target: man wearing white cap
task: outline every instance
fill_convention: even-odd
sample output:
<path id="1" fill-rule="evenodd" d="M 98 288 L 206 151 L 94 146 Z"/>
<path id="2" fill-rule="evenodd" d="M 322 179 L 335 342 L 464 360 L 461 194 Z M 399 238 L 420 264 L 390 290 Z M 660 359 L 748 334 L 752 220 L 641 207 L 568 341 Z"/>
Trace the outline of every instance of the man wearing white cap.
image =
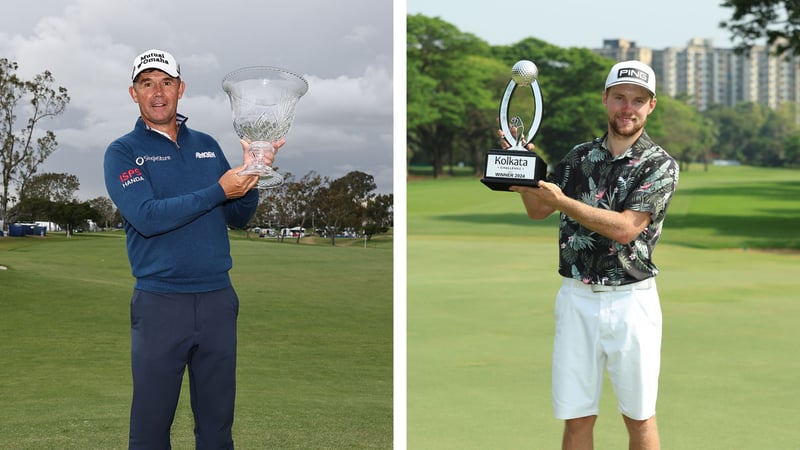
<path id="1" fill-rule="evenodd" d="M 510 189 L 519 193 L 530 219 L 543 219 L 556 211 L 560 211 L 559 248 L 559 274 L 564 278 L 556 299 L 552 382 L 555 417 L 565 420 L 563 449 L 592 449 L 593 429 L 599 410 L 599 402 L 604 373 L 607 368 L 629 435 L 631 449 L 658 449 L 660 445 L 655 416 L 660 360 L 662 316 L 655 281 L 658 269 L 652 260 L 652 253 L 660 236 L 667 208 L 678 182 L 679 165 L 667 152 L 651 140 L 643 127 L 656 105 L 656 80 L 652 69 L 639 61 L 624 61 L 613 66 L 607 77 L 602 98 L 607 114 L 608 128 L 604 136 L 576 146 L 553 169 L 546 181 L 540 181 L 538 187 L 515 186 Z"/>
<path id="2" fill-rule="evenodd" d="M 170 449 L 170 431 L 180 392 L 184 371 L 188 366 L 197 449 L 233 449 L 232 428 L 234 412 L 236 357 L 236 327 L 239 303 L 228 273 L 232 265 L 227 227 L 244 228 L 258 205 L 257 175 L 239 176 L 242 166 L 232 170 L 219 145 L 210 135 L 186 127 L 187 118 L 176 111 L 185 89 L 179 66 L 172 54 L 154 49 L 140 54 L 134 61 L 129 93 L 141 112 L 133 130 L 110 144 L 105 152 L 104 167 L 106 188 L 124 219 L 128 254 L 135 283 L 131 303 L 131 357 L 133 385 L 129 441 L 129 449 Z M 274 156 L 269 151 L 264 162 L 271 163 Z"/>

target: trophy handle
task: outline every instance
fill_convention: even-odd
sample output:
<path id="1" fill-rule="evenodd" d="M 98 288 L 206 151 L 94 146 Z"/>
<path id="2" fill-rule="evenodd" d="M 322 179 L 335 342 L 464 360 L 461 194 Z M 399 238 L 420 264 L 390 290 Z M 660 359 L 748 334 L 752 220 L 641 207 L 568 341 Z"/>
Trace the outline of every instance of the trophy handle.
<path id="1" fill-rule="evenodd" d="M 503 138 L 510 146 L 509 150 L 521 150 L 525 151 L 528 150 L 519 144 L 519 137 L 516 139 L 512 139 L 513 135 L 509 127 L 508 112 L 511 96 L 517 87 L 517 83 L 513 79 L 509 81 L 500 105 L 499 116 L 500 127 L 504 134 Z M 531 143 L 538 132 L 542 118 L 542 97 L 540 88 L 537 80 L 534 80 L 530 85 L 534 97 L 535 107 L 533 121 L 524 142 Z"/>

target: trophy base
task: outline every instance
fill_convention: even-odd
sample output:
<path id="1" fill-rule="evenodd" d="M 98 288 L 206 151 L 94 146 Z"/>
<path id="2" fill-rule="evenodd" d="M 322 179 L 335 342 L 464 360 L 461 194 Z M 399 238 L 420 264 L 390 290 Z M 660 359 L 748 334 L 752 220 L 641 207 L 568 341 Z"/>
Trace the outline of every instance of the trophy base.
<path id="1" fill-rule="evenodd" d="M 238 175 L 259 175 L 259 180 L 256 187 L 259 189 L 268 189 L 275 188 L 283 184 L 284 178 L 280 174 L 270 167 L 265 165 L 250 165 L 245 167 L 242 171 L 238 172 Z"/>
<path id="2" fill-rule="evenodd" d="M 538 187 L 538 181 L 546 179 L 547 166 L 544 160 L 535 153 L 524 150 L 490 150 L 487 154 L 484 173 L 486 174 L 480 181 L 489 188 L 496 191 L 509 191 L 511 186 L 521 186 Z"/>
<path id="3" fill-rule="evenodd" d="M 276 188 L 284 184 L 284 178 L 279 174 L 275 172 L 269 175 L 264 175 L 260 176 L 257 185 L 257 189 L 271 189 Z"/>
<path id="4" fill-rule="evenodd" d="M 513 180 L 501 178 L 484 177 L 479 180 L 493 191 L 510 191 L 510 186 L 519 186 L 538 187 L 538 179 L 534 181 L 532 180 Z"/>

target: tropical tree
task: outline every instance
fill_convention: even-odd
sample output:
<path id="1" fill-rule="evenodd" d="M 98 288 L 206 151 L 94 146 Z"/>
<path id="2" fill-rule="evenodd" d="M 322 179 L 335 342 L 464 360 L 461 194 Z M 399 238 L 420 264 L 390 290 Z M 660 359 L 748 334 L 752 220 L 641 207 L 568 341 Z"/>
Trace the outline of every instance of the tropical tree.
<path id="1" fill-rule="evenodd" d="M 461 32 L 454 26 L 437 18 L 414 15 L 408 17 L 407 43 L 408 123 L 409 163 L 428 163 L 434 166 L 434 177 L 443 174 L 443 165 L 463 161 L 473 164 L 478 175 L 483 169 L 482 164 L 486 150 L 498 148 L 496 132 L 499 103 L 510 78 L 511 67 L 521 59 L 533 60 L 539 69 L 538 83 L 543 95 L 543 105 L 533 105 L 531 92 L 515 92 L 512 99 L 512 109 L 520 98 L 528 111 L 520 114 L 526 127 L 530 127 L 534 107 L 543 110 L 543 119 L 535 141 L 536 151 L 552 164 L 556 163 L 576 144 L 601 135 L 606 131 L 606 120 L 601 98 L 605 76 L 613 62 L 586 49 L 573 48 L 564 49 L 534 38 L 528 38 L 508 46 L 491 46 L 470 34 Z M 650 125 L 656 130 L 659 125 L 657 119 Z"/>
<path id="2" fill-rule="evenodd" d="M 648 125 L 648 133 L 655 141 L 669 152 L 679 163 L 681 170 L 688 171 L 691 162 L 708 159 L 707 155 L 714 146 L 715 126 L 712 121 L 707 119 L 690 104 L 676 100 L 666 96 L 662 96 L 658 98 L 657 106 L 651 118 L 658 119 L 658 123 L 667 124 L 668 132 L 664 133 L 660 126 L 653 130 Z M 648 124 L 652 123 L 649 118 Z"/>
<path id="3" fill-rule="evenodd" d="M 438 18 L 429 18 L 422 15 L 410 15 L 407 19 L 407 71 L 408 93 L 407 102 L 408 142 L 411 161 L 416 160 L 432 164 L 434 178 L 442 174 L 445 161 L 453 161 L 454 141 L 464 130 L 468 113 L 472 108 L 488 109 L 493 107 L 493 93 L 485 89 L 485 82 L 494 75 L 476 68 L 477 58 L 490 56 L 490 48 L 488 44 L 472 34 L 459 31 L 456 27 Z"/>
<path id="4" fill-rule="evenodd" d="M 792 0 L 726 0 L 721 3 L 721 7 L 732 8 L 731 19 L 720 23 L 721 27 L 730 30 L 738 52 L 746 52 L 760 40 L 765 39 L 768 46 L 772 47 L 776 53 L 780 54 L 788 52 L 800 56 L 800 3 Z"/>
<path id="5" fill-rule="evenodd" d="M 466 110 L 463 129 L 455 135 L 453 149 L 449 163 L 451 170 L 459 162 L 464 161 L 474 168 L 474 175 L 483 176 L 486 151 L 500 148 L 496 131 L 498 127 L 498 106 L 509 80 L 510 68 L 495 58 L 477 57 L 468 58 L 469 67 L 476 72 L 475 78 L 483 78 L 484 89 L 490 97 L 480 105 L 475 105 Z M 533 104 L 532 95 L 529 102 Z M 511 103 L 516 106 L 516 102 Z"/>
<path id="6" fill-rule="evenodd" d="M 765 105 L 750 103 L 741 103 L 732 108 L 718 108 L 710 109 L 707 113 L 717 125 L 719 132 L 717 151 L 723 159 L 739 160 L 746 163 L 753 162 L 757 159 L 757 154 L 764 150 L 761 145 L 765 143 L 762 138 L 765 126 L 768 121 L 771 110 Z"/>

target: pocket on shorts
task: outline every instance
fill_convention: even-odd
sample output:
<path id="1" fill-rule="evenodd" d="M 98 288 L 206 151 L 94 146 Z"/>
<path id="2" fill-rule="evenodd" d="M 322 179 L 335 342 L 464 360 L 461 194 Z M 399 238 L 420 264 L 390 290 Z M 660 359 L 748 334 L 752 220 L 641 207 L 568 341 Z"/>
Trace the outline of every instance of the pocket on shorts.
<path id="1" fill-rule="evenodd" d="M 659 330 L 662 328 L 662 313 L 658 293 L 654 289 L 651 291 L 632 291 L 635 293 L 639 312 L 642 318 L 655 328 Z"/>

